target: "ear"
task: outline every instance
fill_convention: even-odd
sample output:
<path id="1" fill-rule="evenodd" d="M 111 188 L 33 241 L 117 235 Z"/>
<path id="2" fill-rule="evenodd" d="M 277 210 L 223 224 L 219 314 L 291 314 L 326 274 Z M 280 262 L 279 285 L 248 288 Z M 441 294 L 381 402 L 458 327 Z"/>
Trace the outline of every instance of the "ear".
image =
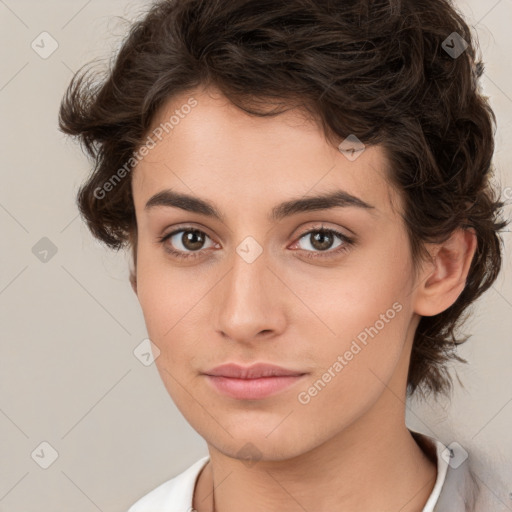
<path id="1" fill-rule="evenodd" d="M 433 244 L 430 250 L 432 261 L 427 264 L 419 277 L 420 283 L 416 293 L 414 311 L 421 316 L 433 316 L 446 310 L 455 302 L 464 289 L 467 277 L 477 246 L 477 240 L 476 233 L 472 228 L 455 230 L 448 240 L 439 244 Z"/>
<path id="2" fill-rule="evenodd" d="M 129 280 L 133 290 L 136 295 L 137 295 L 137 283 L 136 272 L 135 270 L 131 270 L 130 273 Z"/>
<path id="3" fill-rule="evenodd" d="M 137 296 L 137 232 L 136 228 L 129 231 L 129 246 L 131 250 L 131 260 L 129 274 L 129 280 L 133 290 Z"/>

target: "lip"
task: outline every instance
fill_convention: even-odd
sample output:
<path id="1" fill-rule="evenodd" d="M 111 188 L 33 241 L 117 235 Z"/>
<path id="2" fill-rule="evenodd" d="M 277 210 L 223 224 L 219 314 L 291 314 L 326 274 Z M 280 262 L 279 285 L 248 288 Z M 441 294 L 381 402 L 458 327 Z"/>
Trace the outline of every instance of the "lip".
<path id="1" fill-rule="evenodd" d="M 236 399 L 247 400 L 255 400 L 262 399 L 275 394 L 287 388 L 302 378 L 306 373 L 288 369 L 271 364 L 259 363 L 246 367 L 232 363 L 228 363 L 216 367 L 203 373 L 210 383 L 215 389 L 221 393 Z"/>

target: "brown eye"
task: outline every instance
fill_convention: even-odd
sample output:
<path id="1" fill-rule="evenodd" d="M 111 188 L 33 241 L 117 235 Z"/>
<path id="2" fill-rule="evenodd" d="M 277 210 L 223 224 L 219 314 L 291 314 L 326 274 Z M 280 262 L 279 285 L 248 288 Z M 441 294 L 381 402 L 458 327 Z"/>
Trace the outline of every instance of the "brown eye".
<path id="1" fill-rule="evenodd" d="M 205 247 L 205 241 L 211 238 L 203 232 L 199 230 L 191 228 L 176 230 L 158 239 L 163 246 L 165 250 L 170 254 L 179 258 L 187 258 L 200 256 L 201 250 L 214 246 L 213 241 L 210 246 Z"/>
<path id="2" fill-rule="evenodd" d="M 180 233 L 184 233 L 178 238 L 182 245 L 188 250 L 195 251 L 201 249 L 204 243 L 205 239 L 205 234 L 199 231 L 183 231 Z"/>
<path id="3" fill-rule="evenodd" d="M 304 256 L 308 258 L 326 258 L 339 256 L 350 248 L 354 244 L 354 240 L 348 237 L 336 230 L 322 227 L 308 231 L 302 234 L 295 245 L 305 253 Z M 300 243 L 303 239 L 307 241 L 306 248 L 302 247 Z M 334 244 L 337 237 L 340 241 L 335 246 Z M 307 248 L 308 244 L 311 249 Z"/>
<path id="4" fill-rule="evenodd" d="M 316 249 L 322 251 L 330 249 L 332 245 L 334 240 L 334 236 L 330 233 L 322 231 L 323 232 L 318 232 L 313 235 L 310 234 L 311 245 Z"/>
<path id="5" fill-rule="evenodd" d="M 345 241 L 345 237 L 339 233 L 329 230 L 321 229 L 323 230 L 318 230 L 310 231 L 301 236 L 300 240 L 305 239 L 309 241 L 309 245 L 315 250 L 320 251 L 326 251 L 332 248 L 334 242 L 336 238 L 341 238 L 342 241 L 335 246 L 334 247 L 335 248 L 341 245 Z"/>

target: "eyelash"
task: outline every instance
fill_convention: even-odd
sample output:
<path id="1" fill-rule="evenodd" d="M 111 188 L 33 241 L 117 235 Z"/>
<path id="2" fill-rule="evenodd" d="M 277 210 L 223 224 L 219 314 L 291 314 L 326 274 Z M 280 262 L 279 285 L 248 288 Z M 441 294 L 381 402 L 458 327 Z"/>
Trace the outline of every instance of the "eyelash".
<path id="1" fill-rule="evenodd" d="M 319 257 L 324 258 L 330 258 L 335 257 L 347 251 L 354 243 L 354 239 L 348 237 L 335 229 L 330 228 L 326 228 L 322 227 L 308 230 L 300 235 L 297 240 L 301 239 L 305 236 L 314 233 L 324 233 L 333 234 L 340 238 L 343 243 L 334 250 L 322 251 L 303 251 L 307 253 L 305 257 L 309 259 L 314 259 Z M 176 234 L 182 232 L 197 232 L 203 234 L 209 238 L 207 234 L 200 230 L 191 226 L 185 226 L 175 230 L 161 237 L 157 237 L 157 242 L 163 245 L 166 252 L 179 259 L 184 260 L 194 259 L 201 256 L 200 251 L 185 253 L 178 251 L 164 245 L 167 240 Z"/>

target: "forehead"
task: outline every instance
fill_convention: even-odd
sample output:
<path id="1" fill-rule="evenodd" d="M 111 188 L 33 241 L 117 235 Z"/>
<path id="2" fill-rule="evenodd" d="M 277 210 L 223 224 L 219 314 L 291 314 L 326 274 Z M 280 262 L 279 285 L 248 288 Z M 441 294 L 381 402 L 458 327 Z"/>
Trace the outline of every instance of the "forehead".
<path id="1" fill-rule="evenodd" d="M 214 195 L 221 204 L 260 208 L 291 198 L 341 189 L 383 210 L 394 210 L 391 201 L 398 203 L 396 192 L 387 181 L 388 163 L 384 150 L 377 146 L 369 146 L 352 162 L 326 139 L 318 124 L 298 109 L 289 110 L 278 115 L 266 117 L 251 116 L 234 105 L 217 91 L 212 89 L 197 89 L 179 95 L 166 102 L 156 114 L 148 133 L 156 143 L 133 169 L 132 186 L 136 210 L 143 210 L 147 200 L 153 195 L 165 189 L 172 189 L 206 198 Z"/>

